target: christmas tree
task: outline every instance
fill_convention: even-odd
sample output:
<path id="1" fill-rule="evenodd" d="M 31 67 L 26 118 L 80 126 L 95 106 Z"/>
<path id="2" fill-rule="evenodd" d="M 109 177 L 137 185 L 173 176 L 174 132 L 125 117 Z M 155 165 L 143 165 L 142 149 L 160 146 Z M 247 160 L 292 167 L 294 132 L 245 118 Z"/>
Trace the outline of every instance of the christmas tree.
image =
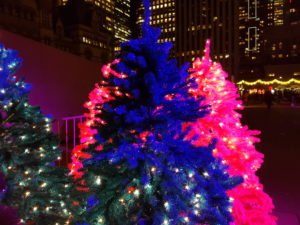
<path id="1" fill-rule="evenodd" d="M 182 122 L 193 121 L 208 114 L 206 107 L 200 107 L 200 101 L 190 95 L 188 89 L 194 85 L 192 81 L 186 83 L 188 74 L 186 66 L 178 70 L 175 60 L 168 60 L 171 47 L 170 43 L 158 44 L 160 31 L 149 26 L 149 2 L 145 1 L 146 14 L 141 38 L 122 44 L 119 58 L 112 63 L 103 67 L 103 79 L 89 95 L 89 101 L 85 104 L 89 111 L 86 122 L 81 125 L 81 136 L 82 144 L 74 148 L 71 172 L 77 179 L 79 188 L 84 189 L 83 196 L 88 195 L 87 199 L 77 214 L 79 224 L 112 224 L 116 225 L 121 224 L 170 224 L 174 225 L 185 224 L 211 224 L 228 225 L 231 220 L 231 202 L 225 191 L 240 183 L 241 179 L 229 177 L 223 164 L 213 157 L 214 140 L 206 146 L 196 147 L 184 139 L 186 133 L 182 131 Z"/>
<path id="2" fill-rule="evenodd" d="M 56 138 L 51 132 L 51 120 L 40 112 L 39 108 L 31 106 L 28 102 L 28 95 L 30 87 L 21 80 L 18 80 L 14 74 L 22 62 L 15 51 L 6 49 L 0 44 L 0 171 L 5 177 L 7 184 L 6 194 L 1 202 L 6 205 L 16 208 L 23 222 L 34 224 L 48 225 L 53 224 L 64 224 L 68 221 L 70 212 L 67 208 L 70 204 L 68 203 L 72 185 L 68 183 L 67 169 L 59 168 L 54 166 L 54 161 L 58 159 L 61 153 L 57 146 L 58 143 Z"/>
<path id="3" fill-rule="evenodd" d="M 229 166 L 229 174 L 232 176 L 243 176 L 244 180 L 243 184 L 227 192 L 234 201 L 233 208 L 234 224 L 239 225 L 263 225 L 261 224 L 271 225 L 276 224 L 276 219 L 271 214 L 274 206 L 271 199 L 267 194 L 263 192 L 263 187 L 255 173 L 260 167 L 263 161 L 263 154 L 256 151 L 255 144 L 260 140 L 256 136 L 261 132 L 253 130 L 249 130 L 247 126 L 243 126 L 240 121 L 241 117 L 238 110 L 243 109 L 242 103 L 239 99 L 239 95 L 236 87 L 234 83 L 226 79 L 228 75 L 222 68 L 220 64 L 213 62 L 210 58 L 210 40 L 206 42 L 205 54 L 201 61 L 198 57 L 194 62 L 193 66 L 190 70 L 190 79 L 197 81 L 197 88 L 191 89 L 190 92 L 193 96 L 200 97 L 205 96 L 204 104 L 210 104 L 211 108 L 211 112 L 208 116 L 198 119 L 196 123 L 192 124 L 193 129 L 190 130 L 188 137 L 190 139 L 197 133 L 201 133 L 200 139 L 192 141 L 195 146 L 204 146 L 211 142 L 214 138 L 219 138 L 214 151 L 214 156 L 222 158 L 223 163 Z"/>
<path id="4" fill-rule="evenodd" d="M 9 207 L 5 205 L 0 205 L 0 217 L 1 225 L 21 225 L 20 220 L 17 214 L 17 210 L 13 208 Z M 7 190 L 7 186 L 5 180 L 5 179 L 2 173 L 0 173 L 0 202 L 5 197 Z"/>

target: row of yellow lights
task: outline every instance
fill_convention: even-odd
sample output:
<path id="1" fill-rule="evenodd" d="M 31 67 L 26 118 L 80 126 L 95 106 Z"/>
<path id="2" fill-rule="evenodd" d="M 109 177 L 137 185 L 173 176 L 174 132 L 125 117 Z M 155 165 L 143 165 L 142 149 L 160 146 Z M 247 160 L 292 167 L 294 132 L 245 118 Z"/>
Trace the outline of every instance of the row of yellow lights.
<path id="1" fill-rule="evenodd" d="M 277 84 L 282 85 L 288 85 L 292 83 L 300 84 L 300 80 L 298 80 L 293 78 L 287 81 L 283 81 L 276 79 L 269 81 L 264 81 L 260 79 L 256 80 L 257 81 L 249 82 L 244 80 L 240 81 L 236 84 L 241 85 L 253 86 L 258 84 L 267 85 Z"/>

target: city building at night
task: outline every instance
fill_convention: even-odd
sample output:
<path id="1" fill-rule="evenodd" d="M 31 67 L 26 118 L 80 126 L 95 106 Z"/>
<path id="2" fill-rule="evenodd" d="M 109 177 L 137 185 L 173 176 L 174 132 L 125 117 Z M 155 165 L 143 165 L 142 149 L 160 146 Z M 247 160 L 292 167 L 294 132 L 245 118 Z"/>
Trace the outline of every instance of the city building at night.
<path id="1" fill-rule="evenodd" d="M 299 31 L 300 17 L 300 2 L 293 0 L 276 0 L 272 1 L 252 0 L 246 0 L 240 2 L 239 9 L 239 53 L 240 57 L 239 64 L 239 79 L 255 79 L 259 78 L 272 79 L 286 79 L 295 78 L 300 75 L 300 68 L 297 64 L 300 56 L 300 35 Z"/>
<path id="2" fill-rule="evenodd" d="M 104 14 L 100 11 L 98 6 L 82 0 L 71 0 L 73 1 L 66 2 L 65 5 L 56 7 L 55 15 L 54 21 L 61 22 L 62 26 L 63 35 L 72 39 L 75 51 L 75 53 L 88 59 L 94 61 L 107 62 L 111 56 L 111 48 L 110 44 L 112 39 L 111 33 L 106 29 L 107 23 L 105 23 L 105 19 Z M 99 24 L 103 24 L 103 26 L 99 28 Z"/>
<path id="3" fill-rule="evenodd" d="M 197 56 L 201 56 L 205 44 L 205 40 L 209 38 L 212 42 L 212 57 L 217 61 L 221 62 L 226 71 L 230 73 L 232 80 L 236 76 L 237 70 L 236 63 L 238 48 L 237 24 L 238 20 L 237 13 L 238 8 L 237 1 L 233 0 L 229 0 L 209 1 L 211 0 L 200 1 L 196 0 L 184 1 L 177 0 L 175 5 L 176 7 L 176 42 L 175 46 L 177 57 L 180 62 L 190 61 Z"/>
<path id="4" fill-rule="evenodd" d="M 132 35 L 131 28 L 131 24 L 132 24 L 131 20 L 132 12 L 131 14 L 132 8 L 130 1 L 131 0 L 115 0 L 114 17 L 114 25 L 113 29 L 114 43 L 114 52 L 117 53 L 120 49 L 119 44 L 130 39 Z"/>
<path id="5" fill-rule="evenodd" d="M 162 42 L 171 42 L 174 44 L 176 39 L 175 36 L 175 18 L 175 0 L 153 0 L 151 8 L 152 10 L 151 24 L 156 27 L 157 27 L 161 28 L 162 32 L 162 34 L 159 41 Z"/>
<path id="6" fill-rule="evenodd" d="M 119 51 L 119 46 L 121 42 L 128 41 L 131 36 L 132 12 L 131 14 L 132 9 L 132 5 L 130 0 L 84 0 L 85 2 L 94 6 L 100 20 L 98 24 L 100 30 L 104 30 L 111 34 L 112 38 L 110 43 L 112 51 L 116 53 Z M 72 0 L 61 0 L 59 4 L 61 5 L 65 5 Z"/>
<path id="7" fill-rule="evenodd" d="M 151 19 L 151 24 L 156 27 L 160 27 L 163 31 L 159 42 L 172 42 L 174 45 L 173 53 L 180 63 L 191 62 L 196 56 L 201 56 L 204 48 L 205 42 L 208 38 L 212 40 L 212 54 L 215 60 L 221 62 L 226 70 L 230 73 L 233 78 L 237 72 L 235 60 L 238 49 L 237 40 L 237 23 L 238 19 L 237 14 L 237 1 L 229 0 L 208 1 L 210 0 L 202 1 L 192 0 L 188 1 L 174 0 L 153 0 L 151 7 L 152 12 Z M 140 24 L 143 20 L 142 11 L 140 7 L 137 23 Z"/>
<path id="8" fill-rule="evenodd" d="M 250 79 L 255 78 L 264 74 L 263 64 L 263 39 L 262 37 L 265 25 L 265 19 L 261 16 L 265 15 L 264 11 L 265 7 L 264 1 L 260 0 L 244 0 L 239 3 L 239 8 L 238 13 L 239 21 L 238 25 L 239 33 L 239 39 L 238 41 L 239 47 L 238 72 L 239 70 L 238 79 Z"/>
<path id="9" fill-rule="evenodd" d="M 175 14 L 175 0 L 153 0 L 151 3 L 151 19 L 150 23 L 152 26 L 160 28 L 162 32 L 160 37 L 159 42 L 163 43 L 166 42 L 172 42 L 174 45 L 176 40 L 175 33 L 176 28 L 175 19 L 176 19 Z M 138 8 L 137 7 L 138 14 L 137 21 L 136 21 L 138 25 L 141 25 L 143 21 L 143 7 L 141 1 L 139 1 Z M 174 55 L 174 50 L 173 53 Z"/>
<path id="10" fill-rule="evenodd" d="M 4 0 L 0 2 L 0 28 L 11 32 L 34 40 L 70 53 L 75 54 L 90 60 L 103 63 L 107 61 L 110 56 L 110 47 L 111 35 L 103 29 L 99 29 L 99 24 L 101 20 L 100 14 L 93 5 L 82 0 L 62 1 L 55 2 L 51 0 L 28 0 L 14 1 Z"/>

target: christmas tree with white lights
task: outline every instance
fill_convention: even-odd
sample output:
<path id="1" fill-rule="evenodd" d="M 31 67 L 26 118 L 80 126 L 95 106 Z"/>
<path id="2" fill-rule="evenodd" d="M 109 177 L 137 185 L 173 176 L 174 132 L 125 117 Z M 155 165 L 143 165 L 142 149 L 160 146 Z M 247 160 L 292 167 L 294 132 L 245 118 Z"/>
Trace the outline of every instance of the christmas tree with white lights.
<path id="1" fill-rule="evenodd" d="M 38 107 L 31 106 L 28 102 L 29 85 L 17 79 L 14 75 L 21 63 L 16 51 L 4 48 L 4 46 L 0 45 L 0 171 L 3 175 L 6 181 L 5 194 L 1 199 L 1 204 L 16 208 L 23 224 L 52 225 L 67 224 L 70 217 L 70 210 L 67 208 L 72 206 L 69 201 L 72 185 L 70 185 L 66 169 L 55 167 L 54 161 L 58 160 L 61 154 L 56 137 L 51 132 L 51 122 L 50 118 L 44 116 L 40 111 Z"/>

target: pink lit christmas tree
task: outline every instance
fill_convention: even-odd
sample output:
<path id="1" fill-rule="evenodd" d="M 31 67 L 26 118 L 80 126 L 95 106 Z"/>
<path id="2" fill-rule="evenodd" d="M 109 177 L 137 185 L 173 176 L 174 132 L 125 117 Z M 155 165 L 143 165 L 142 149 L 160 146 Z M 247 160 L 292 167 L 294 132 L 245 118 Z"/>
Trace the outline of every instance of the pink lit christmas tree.
<path id="1" fill-rule="evenodd" d="M 243 109 L 242 103 L 239 99 L 238 91 L 234 83 L 226 79 L 228 75 L 222 68 L 220 64 L 213 62 L 210 58 L 210 40 L 206 42 L 205 54 L 202 60 L 198 58 L 193 62 L 193 66 L 190 70 L 190 78 L 196 80 L 198 87 L 194 89 L 190 89 L 190 93 L 196 97 L 205 96 L 203 103 L 211 106 L 211 115 L 198 119 L 196 123 L 192 124 L 193 128 L 187 137 L 190 138 L 199 133 L 199 139 L 192 142 L 197 146 L 204 146 L 211 142 L 214 138 L 218 138 L 218 142 L 214 151 L 214 155 L 221 158 L 223 163 L 228 165 L 229 169 L 228 173 L 232 176 L 242 176 L 245 183 L 227 192 L 234 202 L 233 209 L 234 225 L 272 225 L 276 224 L 276 218 L 271 214 L 274 207 L 271 199 L 263 190 L 263 185 L 259 183 L 259 179 L 255 173 L 260 167 L 263 162 L 263 154 L 256 151 L 254 144 L 260 141 L 256 136 L 260 133 L 259 131 L 249 130 L 247 126 L 243 126 L 240 121 L 241 115 L 236 111 Z"/>

